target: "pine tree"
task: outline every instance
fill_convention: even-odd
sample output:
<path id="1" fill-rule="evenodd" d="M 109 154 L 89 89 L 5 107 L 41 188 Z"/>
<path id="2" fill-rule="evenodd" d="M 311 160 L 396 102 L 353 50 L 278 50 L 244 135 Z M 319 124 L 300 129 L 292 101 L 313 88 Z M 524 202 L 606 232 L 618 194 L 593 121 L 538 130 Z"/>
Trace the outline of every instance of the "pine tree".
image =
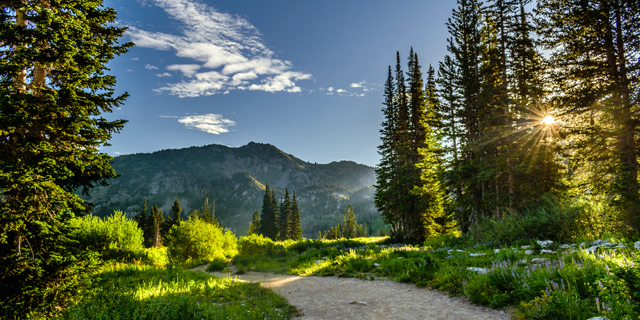
<path id="1" fill-rule="evenodd" d="M 106 73 L 108 62 L 118 55 L 125 53 L 132 43 L 117 43 L 126 29 L 114 25 L 116 11 L 103 6 L 102 1 L 57 2 L 44 0 L 22 1 L 3 1 L 0 38 L 2 44 L 0 92 L 0 213 L 0 318 L 14 318 L 49 317 L 56 312 L 61 296 L 72 296 L 85 280 L 83 273 L 88 271 L 95 262 L 86 248 L 79 248 L 66 236 L 72 232 L 68 222 L 76 215 L 88 212 L 91 207 L 74 192 L 86 194 L 95 185 L 106 185 L 109 178 L 117 177 L 110 164 L 111 156 L 99 151 L 124 125 L 125 120 L 109 121 L 102 115 L 123 104 L 128 94 L 114 95 L 115 77 Z"/>
<path id="2" fill-rule="evenodd" d="M 261 234 L 273 240 L 277 240 L 276 237 L 278 232 L 277 225 L 277 214 L 274 210 L 273 199 L 273 195 L 268 183 L 267 182 L 265 189 L 265 195 L 263 201 L 262 212 L 260 222 Z"/>
<path id="3" fill-rule="evenodd" d="M 209 206 L 209 197 L 208 192 L 205 196 L 204 205 L 202 212 L 200 213 L 203 221 L 204 221 L 211 224 L 212 222 L 212 217 L 211 210 Z"/>
<path id="4" fill-rule="evenodd" d="M 290 232 L 289 239 L 296 240 L 301 240 L 303 233 L 301 227 L 301 222 L 299 208 L 296 195 L 295 190 L 293 192 L 293 196 L 291 204 Z"/>
<path id="5" fill-rule="evenodd" d="M 291 231 L 292 208 L 291 204 L 291 200 L 289 195 L 288 188 L 285 188 L 285 196 L 280 206 L 280 211 L 278 223 L 279 227 L 280 236 L 280 240 L 282 241 L 290 239 Z"/>
<path id="6" fill-rule="evenodd" d="M 181 214 L 182 210 L 181 207 L 180 202 L 176 199 L 173 204 L 171 208 L 171 209 L 173 213 L 173 221 L 177 224 L 179 224 L 180 221 L 182 221 Z"/>
<path id="7" fill-rule="evenodd" d="M 151 236 L 149 240 L 150 240 L 150 246 L 157 247 L 162 246 L 162 235 L 161 230 L 164 223 L 164 215 L 161 209 L 158 208 L 157 205 L 154 205 L 151 211 L 151 222 L 149 226 L 150 232 L 149 232 Z"/>
<path id="8" fill-rule="evenodd" d="M 247 235 L 256 234 L 260 234 L 261 227 L 260 223 L 260 219 L 258 209 L 255 209 L 254 213 Z"/>
<path id="9" fill-rule="evenodd" d="M 550 64 L 555 72 L 553 76 L 557 90 L 554 94 L 561 113 L 566 114 L 563 120 L 572 130 L 567 132 L 574 143 L 572 147 L 576 152 L 574 162 L 588 166 L 591 170 L 584 182 L 592 189 L 613 195 L 613 202 L 623 213 L 627 227 L 637 234 L 640 230 L 640 203 L 638 186 L 637 109 L 636 95 L 640 85 L 635 80 L 640 63 L 637 57 L 640 35 L 637 31 L 640 25 L 640 5 L 637 1 L 617 0 L 582 1 L 576 0 L 539 0 L 537 7 L 539 32 L 546 49 L 551 50 Z"/>

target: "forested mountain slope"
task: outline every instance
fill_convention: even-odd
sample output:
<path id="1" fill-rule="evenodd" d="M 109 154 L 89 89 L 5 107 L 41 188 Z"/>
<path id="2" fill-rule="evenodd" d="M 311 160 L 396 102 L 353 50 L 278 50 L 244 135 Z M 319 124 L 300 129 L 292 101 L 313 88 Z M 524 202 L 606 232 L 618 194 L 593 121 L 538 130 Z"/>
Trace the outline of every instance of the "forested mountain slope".
<path id="1" fill-rule="evenodd" d="M 180 201 L 184 217 L 203 206 L 205 195 L 209 194 L 209 203 L 215 202 L 215 217 L 226 227 L 241 235 L 247 231 L 254 209 L 261 209 L 265 183 L 276 189 L 277 196 L 283 196 L 285 187 L 296 191 L 301 211 L 302 225 L 305 237 L 316 237 L 318 230 L 326 230 L 341 221 L 343 213 L 349 203 L 354 207 L 359 223 L 366 223 L 373 228 L 369 231 L 376 232 L 382 225 L 373 203 L 374 168 L 349 161 L 334 162 L 327 164 L 317 164 L 306 162 L 286 153 L 271 145 L 252 142 L 244 146 L 235 148 L 219 145 L 211 145 L 181 149 L 164 150 L 146 154 L 123 155 L 113 159 L 113 167 L 120 176 L 109 181 L 109 186 L 93 188 L 87 200 L 95 205 L 93 213 L 103 217 L 118 209 L 134 215 L 145 197 L 150 205 L 157 204 L 167 214 L 176 198 Z"/>

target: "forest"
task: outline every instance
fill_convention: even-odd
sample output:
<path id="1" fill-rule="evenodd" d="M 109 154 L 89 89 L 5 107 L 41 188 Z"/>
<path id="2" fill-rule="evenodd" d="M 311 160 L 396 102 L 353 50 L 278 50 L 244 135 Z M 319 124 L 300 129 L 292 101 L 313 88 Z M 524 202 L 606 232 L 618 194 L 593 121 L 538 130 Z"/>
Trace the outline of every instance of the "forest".
<path id="1" fill-rule="evenodd" d="M 293 284 L 308 276 L 369 284 L 400 282 L 419 296 L 421 287 L 467 298 L 469 303 L 490 307 L 493 316 L 520 319 L 636 319 L 640 317 L 640 196 L 638 192 L 638 127 L 640 47 L 640 2 L 629 0 L 458 0 L 448 21 L 448 55 L 425 72 L 413 47 L 404 55 L 397 50 L 384 84 L 378 165 L 376 169 L 375 205 L 386 225 L 379 236 L 369 235 L 370 225 L 357 223 L 357 210 L 350 206 L 313 239 L 304 239 L 296 190 L 285 188 L 281 200 L 267 183 L 261 208 L 255 210 L 247 235 L 237 235 L 216 220 L 215 200 L 206 195 L 202 207 L 185 215 L 177 198 L 168 216 L 145 200 L 132 218 L 118 209 L 104 218 L 92 214 L 92 205 L 79 196 L 118 177 L 109 155 L 100 151 L 128 121 L 105 116 L 124 105 L 129 93 L 119 91 L 107 65 L 135 44 L 121 41 L 127 28 L 117 24 L 117 12 L 98 1 L 5 0 L 0 23 L 0 319 L 288 319 L 313 311 L 296 303 L 296 293 L 272 290 L 241 277 L 259 274 L 289 275 Z M 358 311 L 363 319 L 378 311 L 373 303 L 330 294 Z M 312 299 L 327 298 L 317 291 Z"/>

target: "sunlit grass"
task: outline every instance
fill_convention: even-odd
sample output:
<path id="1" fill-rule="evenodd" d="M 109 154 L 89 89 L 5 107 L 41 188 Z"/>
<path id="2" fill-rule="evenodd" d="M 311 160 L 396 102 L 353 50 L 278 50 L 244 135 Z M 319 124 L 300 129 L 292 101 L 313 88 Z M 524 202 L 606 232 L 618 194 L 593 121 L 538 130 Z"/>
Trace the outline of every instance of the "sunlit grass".
<path id="1" fill-rule="evenodd" d="M 96 275 L 99 285 L 92 293 L 81 300 L 68 306 L 59 319 L 288 319 L 297 314 L 296 310 L 283 299 L 267 289 L 262 288 L 259 284 L 238 282 L 231 278 L 217 278 L 204 273 L 188 271 L 170 266 L 166 268 L 144 265 L 115 264 L 106 266 Z"/>

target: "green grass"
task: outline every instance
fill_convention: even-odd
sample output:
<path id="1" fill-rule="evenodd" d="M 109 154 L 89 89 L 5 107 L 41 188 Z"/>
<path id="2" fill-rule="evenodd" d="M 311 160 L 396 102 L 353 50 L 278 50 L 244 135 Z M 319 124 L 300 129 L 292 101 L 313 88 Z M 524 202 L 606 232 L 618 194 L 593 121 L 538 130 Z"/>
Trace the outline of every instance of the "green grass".
<path id="1" fill-rule="evenodd" d="M 201 272 L 193 272 L 175 267 L 170 264 L 166 267 L 126 264 L 112 264 L 104 267 L 96 276 L 97 284 L 94 290 L 79 301 L 74 303 L 63 304 L 66 308 L 58 319 L 236 319 L 288 319 L 298 314 L 295 307 L 289 305 L 285 299 L 254 283 L 242 283 L 229 278 L 217 278 Z"/>
<path id="2" fill-rule="evenodd" d="M 388 245 L 383 238 L 373 242 L 363 239 L 344 241 L 302 241 L 298 243 L 275 243 L 280 249 L 257 255 L 240 254 L 233 259 L 235 265 L 247 270 L 276 272 L 301 275 L 342 276 L 371 280 L 385 278 L 432 288 L 447 292 L 451 295 L 467 295 L 471 302 L 495 308 L 509 308 L 516 319 L 584 319 L 602 315 L 611 319 L 637 319 L 640 314 L 640 270 L 638 258 L 640 251 L 633 249 L 633 243 L 626 241 L 627 249 L 599 249 L 594 254 L 578 249 L 560 249 L 555 242 L 552 249 L 558 253 L 540 253 L 541 247 L 534 240 L 530 244 L 535 253 L 529 256 L 519 247 L 496 248 L 491 245 L 465 247 L 463 242 L 443 238 L 429 240 L 426 246 Z M 547 258 L 549 262 L 541 264 L 530 263 L 533 258 Z M 467 269 L 471 267 L 484 268 L 487 272 L 483 274 Z"/>

